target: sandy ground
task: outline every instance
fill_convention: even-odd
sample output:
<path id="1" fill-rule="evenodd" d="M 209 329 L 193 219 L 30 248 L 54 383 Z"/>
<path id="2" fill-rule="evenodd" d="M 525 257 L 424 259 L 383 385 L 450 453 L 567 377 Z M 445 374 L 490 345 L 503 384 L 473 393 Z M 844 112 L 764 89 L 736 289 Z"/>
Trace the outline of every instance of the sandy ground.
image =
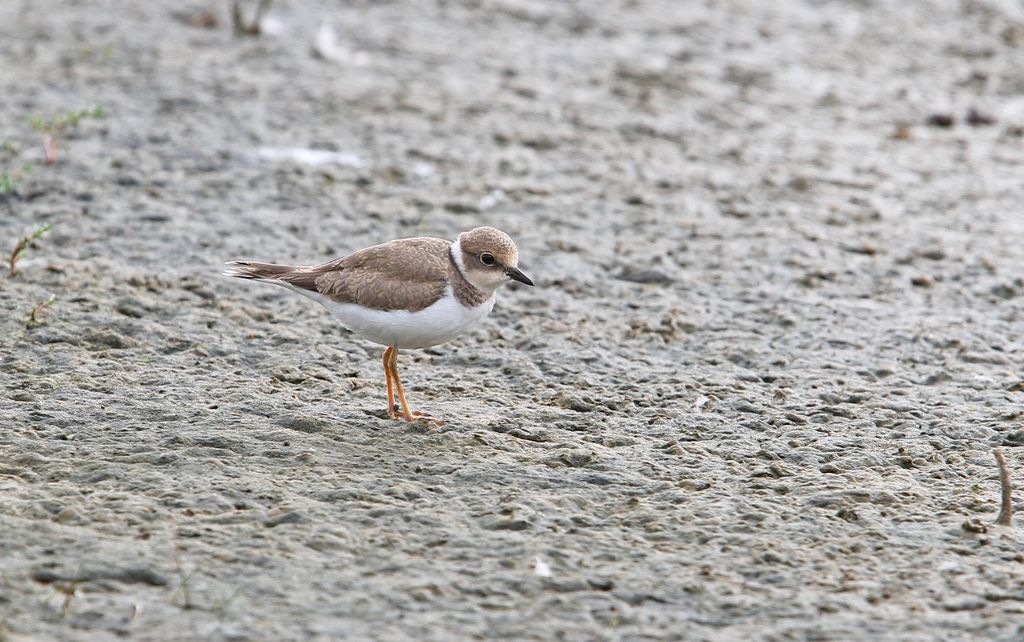
<path id="1" fill-rule="evenodd" d="M 995 445 L 1024 481 L 1024 213 L 1024 9 L 1008 1 L 572 2 L 501 0 L 275 3 L 262 37 L 234 37 L 223 2 L 6 1 L 0 4 L 0 139 L 6 172 L 33 165 L 0 205 L 0 240 L 5 251 L 40 224 L 54 227 L 0 284 L 0 640 L 553 640 L 1010 640 L 1024 637 L 1024 538 L 1017 527 L 992 526 L 999 500 Z M 400 366 L 415 405 L 450 420 L 440 429 L 388 421 L 378 347 L 346 334 L 318 305 L 282 290 L 218 277 L 222 261 L 242 257 L 311 264 L 398 236 L 452 236 L 482 223 L 502 227 L 514 237 L 537 288 L 508 287 L 487 321 L 448 346 L 402 354 Z M 99 104 L 107 113 L 64 131 L 57 163 L 48 166 L 26 116 L 51 116 Z M 56 300 L 31 329 L 25 318 L 52 294 Z M 321 158 L 289 160 L 292 148 L 319 150 Z M 951 128 L 927 123 L 935 115 L 953 117 Z"/>

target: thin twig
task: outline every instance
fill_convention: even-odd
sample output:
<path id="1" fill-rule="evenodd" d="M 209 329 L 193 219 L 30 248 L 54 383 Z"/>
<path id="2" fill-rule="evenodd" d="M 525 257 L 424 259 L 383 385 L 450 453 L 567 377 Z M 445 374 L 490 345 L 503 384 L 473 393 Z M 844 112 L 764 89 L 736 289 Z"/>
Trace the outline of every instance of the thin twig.
<path id="1" fill-rule="evenodd" d="M 1011 496 L 1012 490 L 1011 482 L 1005 459 L 1000 448 L 996 447 L 994 451 L 994 455 L 999 469 L 1001 489 L 1001 510 L 995 521 L 996 524 L 1007 526 L 1012 526 L 1012 500 Z"/>
<path id="2" fill-rule="evenodd" d="M 262 22 L 264 15 L 271 5 L 273 0 L 259 0 L 253 21 L 247 24 L 242 13 L 242 9 L 239 0 L 233 0 L 231 10 L 232 22 L 235 35 L 260 36 L 262 31 Z"/>

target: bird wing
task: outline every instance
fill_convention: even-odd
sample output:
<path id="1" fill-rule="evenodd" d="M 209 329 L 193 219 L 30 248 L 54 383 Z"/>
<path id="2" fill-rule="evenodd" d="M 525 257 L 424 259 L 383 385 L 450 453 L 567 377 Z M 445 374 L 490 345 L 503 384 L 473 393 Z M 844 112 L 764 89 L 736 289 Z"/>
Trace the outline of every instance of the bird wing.
<path id="1" fill-rule="evenodd" d="M 392 241 L 364 249 L 342 258 L 317 266 L 296 268 L 291 271 L 273 277 L 294 287 L 316 292 L 337 303 L 353 303 L 379 310 L 402 310 L 417 311 L 427 307 L 443 295 L 454 268 L 449 255 L 450 242 L 432 238 L 411 238 Z"/>

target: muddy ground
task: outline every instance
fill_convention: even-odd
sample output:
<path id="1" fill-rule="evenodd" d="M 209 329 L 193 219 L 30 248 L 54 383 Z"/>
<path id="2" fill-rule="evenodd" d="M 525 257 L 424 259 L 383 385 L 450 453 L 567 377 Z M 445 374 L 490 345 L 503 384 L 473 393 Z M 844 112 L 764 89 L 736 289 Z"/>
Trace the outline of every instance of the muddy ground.
<path id="1" fill-rule="evenodd" d="M 6 1 L 0 5 L 0 162 L 17 185 L 0 202 L 0 237 L 5 253 L 38 225 L 54 226 L 0 284 L 0 640 L 449 640 L 453 639 L 580 640 L 1011 640 L 1024 636 L 1024 540 L 1018 528 L 993 526 L 1000 496 L 993 447 L 1002 446 L 1012 470 L 1024 481 L 1024 280 L 1024 10 L 1011 1 L 567 2 L 472 0 L 443 2 L 275 2 L 258 37 L 233 35 L 225 2 Z M 485 223 L 514 236 L 537 288 L 508 287 L 486 322 L 447 346 L 401 354 L 400 366 L 414 405 L 450 420 L 443 429 L 388 421 L 379 348 L 348 334 L 314 303 L 283 290 L 218 277 L 222 261 L 241 257 L 311 264 L 398 236 L 452 236 Z M 57 161 L 48 165 L 27 116 L 51 117 L 98 104 L 105 113 L 61 130 Z M 54 295 L 53 303 L 28 324 L 31 309 Z"/>

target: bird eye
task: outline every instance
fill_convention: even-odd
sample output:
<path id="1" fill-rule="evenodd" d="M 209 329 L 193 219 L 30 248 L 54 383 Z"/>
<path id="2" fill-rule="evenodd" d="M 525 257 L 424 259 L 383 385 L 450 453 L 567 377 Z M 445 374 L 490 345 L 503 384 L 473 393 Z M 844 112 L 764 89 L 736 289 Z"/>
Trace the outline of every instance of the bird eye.
<path id="1" fill-rule="evenodd" d="M 485 252 L 480 255 L 480 260 L 484 265 L 489 266 L 494 265 L 495 261 L 494 256 L 490 253 Z"/>

